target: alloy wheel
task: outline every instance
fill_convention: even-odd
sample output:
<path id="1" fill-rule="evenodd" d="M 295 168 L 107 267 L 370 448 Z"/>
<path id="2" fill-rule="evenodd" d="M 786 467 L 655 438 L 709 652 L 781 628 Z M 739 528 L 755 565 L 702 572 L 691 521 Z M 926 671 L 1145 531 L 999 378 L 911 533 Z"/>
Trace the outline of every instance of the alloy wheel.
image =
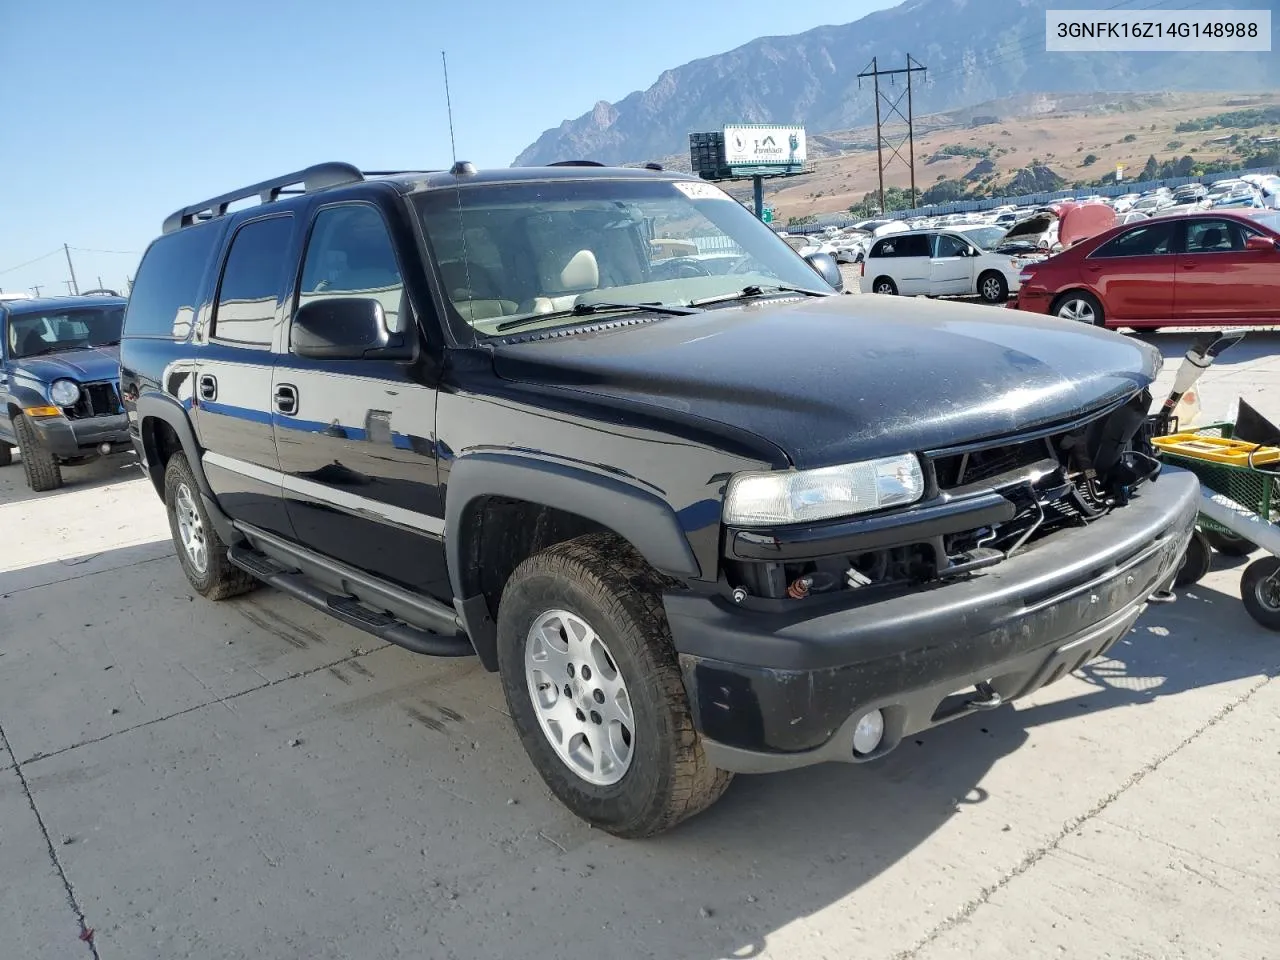
<path id="1" fill-rule="evenodd" d="M 1063 303 L 1057 313 L 1060 317 L 1092 325 L 1096 322 L 1096 314 L 1091 304 L 1084 300 L 1077 298 L 1072 298 Z"/>
<path id="2" fill-rule="evenodd" d="M 196 508 L 194 498 L 187 484 L 181 482 L 176 489 L 174 506 L 181 543 L 189 561 L 198 574 L 206 573 L 208 565 L 208 548 L 202 520 Z"/>
<path id="3" fill-rule="evenodd" d="M 564 610 L 550 610 L 537 618 L 528 631 L 525 648 L 525 665 L 528 690 L 541 729 L 560 760 L 580 778 L 595 786 L 609 786 L 621 780 L 629 768 L 634 754 L 635 722 L 627 686 L 602 638 L 583 618 Z"/>

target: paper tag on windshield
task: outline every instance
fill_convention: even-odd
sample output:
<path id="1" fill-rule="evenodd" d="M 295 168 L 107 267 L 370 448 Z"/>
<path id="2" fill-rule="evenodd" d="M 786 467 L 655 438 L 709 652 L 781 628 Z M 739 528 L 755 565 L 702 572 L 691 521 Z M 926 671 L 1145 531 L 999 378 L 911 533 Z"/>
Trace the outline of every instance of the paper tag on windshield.
<path id="1" fill-rule="evenodd" d="M 675 181 L 673 184 L 675 188 L 692 200 L 716 199 L 731 200 L 732 198 L 721 189 L 710 183 L 690 181 Z"/>

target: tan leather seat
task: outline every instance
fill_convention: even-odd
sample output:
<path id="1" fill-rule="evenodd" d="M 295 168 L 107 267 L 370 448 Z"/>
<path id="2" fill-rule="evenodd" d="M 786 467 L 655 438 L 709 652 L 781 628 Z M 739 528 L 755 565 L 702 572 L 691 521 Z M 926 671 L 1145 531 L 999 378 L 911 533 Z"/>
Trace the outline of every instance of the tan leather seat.
<path id="1" fill-rule="evenodd" d="M 554 276 L 554 282 L 547 285 L 554 288 L 546 291 L 550 295 L 535 297 L 523 312 L 544 313 L 572 308 L 582 294 L 599 288 L 600 276 L 599 265 L 594 253 L 588 249 L 582 249 L 573 254 Z"/>

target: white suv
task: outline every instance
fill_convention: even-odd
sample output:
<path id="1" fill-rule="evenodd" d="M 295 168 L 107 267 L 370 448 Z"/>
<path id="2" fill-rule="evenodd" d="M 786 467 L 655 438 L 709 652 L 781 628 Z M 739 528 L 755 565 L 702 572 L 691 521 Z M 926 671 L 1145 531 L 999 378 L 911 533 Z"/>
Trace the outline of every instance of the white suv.
<path id="1" fill-rule="evenodd" d="M 1000 303 L 1019 288 L 1019 273 L 1027 261 L 1009 255 L 992 252 L 981 245 L 976 230 L 961 228 L 905 232 L 881 238 L 874 244 L 862 265 L 862 279 L 870 278 L 870 291 L 878 294 L 942 296 L 979 296 L 988 303 Z"/>

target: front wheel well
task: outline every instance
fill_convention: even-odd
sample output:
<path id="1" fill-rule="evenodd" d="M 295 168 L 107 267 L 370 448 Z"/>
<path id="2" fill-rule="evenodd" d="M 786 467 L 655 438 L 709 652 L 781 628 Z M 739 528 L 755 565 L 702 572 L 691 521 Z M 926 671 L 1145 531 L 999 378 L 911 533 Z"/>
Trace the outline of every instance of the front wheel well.
<path id="1" fill-rule="evenodd" d="M 164 474 L 169 461 L 174 454 L 182 451 L 182 444 L 175 429 L 166 421 L 158 417 L 145 417 L 142 422 L 140 429 L 150 477 L 159 495 L 164 498 Z"/>
<path id="2" fill-rule="evenodd" d="M 459 572 L 462 601 L 482 596 L 490 624 L 496 624 L 501 597 L 509 579 L 518 566 L 527 559 L 553 546 L 588 534 L 603 533 L 616 537 L 620 550 L 633 552 L 640 563 L 644 563 L 635 547 L 615 531 L 597 522 L 573 512 L 529 501 L 499 496 L 483 496 L 468 504 L 459 527 L 461 568 Z M 489 669 L 496 669 L 496 634 L 471 637 L 482 662 Z"/>

